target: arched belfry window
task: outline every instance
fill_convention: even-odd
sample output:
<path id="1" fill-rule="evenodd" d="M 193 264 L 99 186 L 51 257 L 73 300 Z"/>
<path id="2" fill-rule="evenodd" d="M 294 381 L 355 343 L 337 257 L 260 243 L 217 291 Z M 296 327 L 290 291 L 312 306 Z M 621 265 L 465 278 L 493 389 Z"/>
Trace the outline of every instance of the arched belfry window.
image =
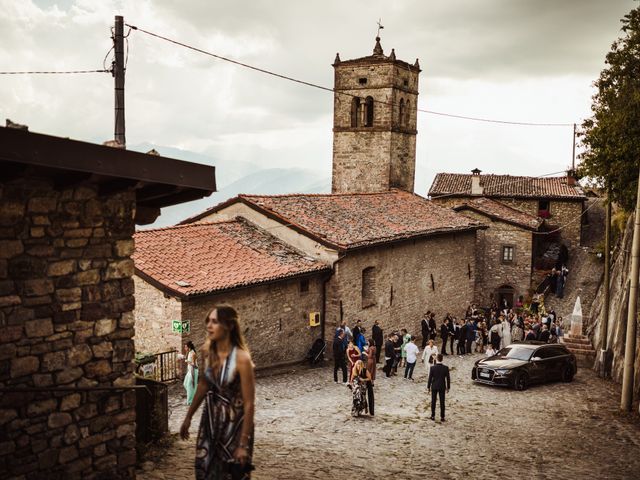
<path id="1" fill-rule="evenodd" d="M 398 121 L 399 119 L 399 125 L 403 125 L 404 124 L 405 116 L 405 106 L 404 99 L 401 99 L 399 105 L 399 116 Z"/>
<path id="2" fill-rule="evenodd" d="M 356 127 L 360 126 L 361 99 L 357 97 L 353 97 L 351 105 L 351 127 Z"/>
<path id="3" fill-rule="evenodd" d="M 368 96 L 365 100 L 365 127 L 372 127 L 374 119 L 374 101 L 372 97 Z"/>
<path id="4" fill-rule="evenodd" d="M 403 119 L 401 120 L 404 125 L 408 127 L 410 124 L 411 109 L 410 108 L 410 102 L 411 101 L 407 100 L 405 110 L 405 115 Z"/>

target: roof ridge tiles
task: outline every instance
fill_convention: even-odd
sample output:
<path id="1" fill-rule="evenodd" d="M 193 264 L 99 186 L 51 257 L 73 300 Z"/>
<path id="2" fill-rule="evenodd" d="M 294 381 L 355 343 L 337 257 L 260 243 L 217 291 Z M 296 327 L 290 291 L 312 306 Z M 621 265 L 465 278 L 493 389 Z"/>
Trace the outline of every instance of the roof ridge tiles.
<path id="1" fill-rule="evenodd" d="M 211 221 L 206 221 L 195 223 L 179 224 L 153 228 L 136 230 L 135 234 L 156 232 L 165 231 L 176 229 L 186 229 L 186 227 L 191 227 L 193 228 L 228 223 L 236 223 L 240 220 L 247 220 L 242 217 L 237 216 L 232 219 L 226 219 Z"/>

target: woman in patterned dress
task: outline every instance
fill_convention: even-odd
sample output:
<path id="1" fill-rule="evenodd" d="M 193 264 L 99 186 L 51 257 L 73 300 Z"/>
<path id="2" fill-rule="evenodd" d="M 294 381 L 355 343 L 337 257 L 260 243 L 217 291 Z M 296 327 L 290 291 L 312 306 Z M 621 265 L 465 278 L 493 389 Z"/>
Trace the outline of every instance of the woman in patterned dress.
<path id="1" fill-rule="evenodd" d="M 243 337 L 235 310 L 230 307 L 219 306 L 210 311 L 206 318 L 208 338 L 203 349 L 203 357 L 205 361 L 205 373 L 200 378 L 193 402 L 180 429 L 181 438 L 188 439 L 192 416 L 205 399 L 196 445 L 195 478 L 205 480 L 246 480 L 250 478 L 253 439 L 255 394 L 255 384 L 254 367 Z"/>

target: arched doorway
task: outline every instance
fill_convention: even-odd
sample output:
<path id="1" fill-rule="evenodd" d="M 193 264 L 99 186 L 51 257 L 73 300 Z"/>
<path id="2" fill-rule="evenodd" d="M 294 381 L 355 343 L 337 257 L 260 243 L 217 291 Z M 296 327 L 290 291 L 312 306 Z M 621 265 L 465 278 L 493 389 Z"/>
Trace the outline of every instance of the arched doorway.
<path id="1" fill-rule="evenodd" d="M 498 301 L 498 305 L 500 309 L 513 308 L 514 304 L 515 294 L 515 289 L 509 285 L 504 284 L 497 288 L 496 293 L 496 297 Z"/>

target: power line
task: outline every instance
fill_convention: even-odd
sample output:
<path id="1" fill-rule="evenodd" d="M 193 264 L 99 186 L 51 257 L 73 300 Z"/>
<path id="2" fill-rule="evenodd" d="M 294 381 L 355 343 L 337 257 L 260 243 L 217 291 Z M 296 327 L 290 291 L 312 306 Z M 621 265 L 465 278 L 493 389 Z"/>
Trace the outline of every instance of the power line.
<path id="1" fill-rule="evenodd" d="M 292 77 L 245 63 L 208 51 L 199 48 L 138 27 L 130 24 L 126 24 L 129 28 L 168 42 L 211 57 L 262 73 L 268 75 L 321 90 L 357 98 L 357 95 L 346 92 L 338 91 L 334 89 Z M 511 121 L 461 115 L 435 111 L 426 109 L 417 108 L 416 110 L 428 114 L 481 122 L 525 126 L 556 127 L 562 127 L 573 126 L 575 123 L 551 123 Z M 397 106 L 398 104 L 378 100 L 374 100 L 376 103 L 393 106 Z"/>
<path id="2" fill-rule="evenodd" d="M 111 73 L 111 70 L 105 69 L 99 69 L 97 70 L 83 70 L 61 71 L 0 71 L 0 75 L 15 75 L 38 74 L 43 74 L 47 75 L 54 74 L 78 74 L 101 73 Z"/>

